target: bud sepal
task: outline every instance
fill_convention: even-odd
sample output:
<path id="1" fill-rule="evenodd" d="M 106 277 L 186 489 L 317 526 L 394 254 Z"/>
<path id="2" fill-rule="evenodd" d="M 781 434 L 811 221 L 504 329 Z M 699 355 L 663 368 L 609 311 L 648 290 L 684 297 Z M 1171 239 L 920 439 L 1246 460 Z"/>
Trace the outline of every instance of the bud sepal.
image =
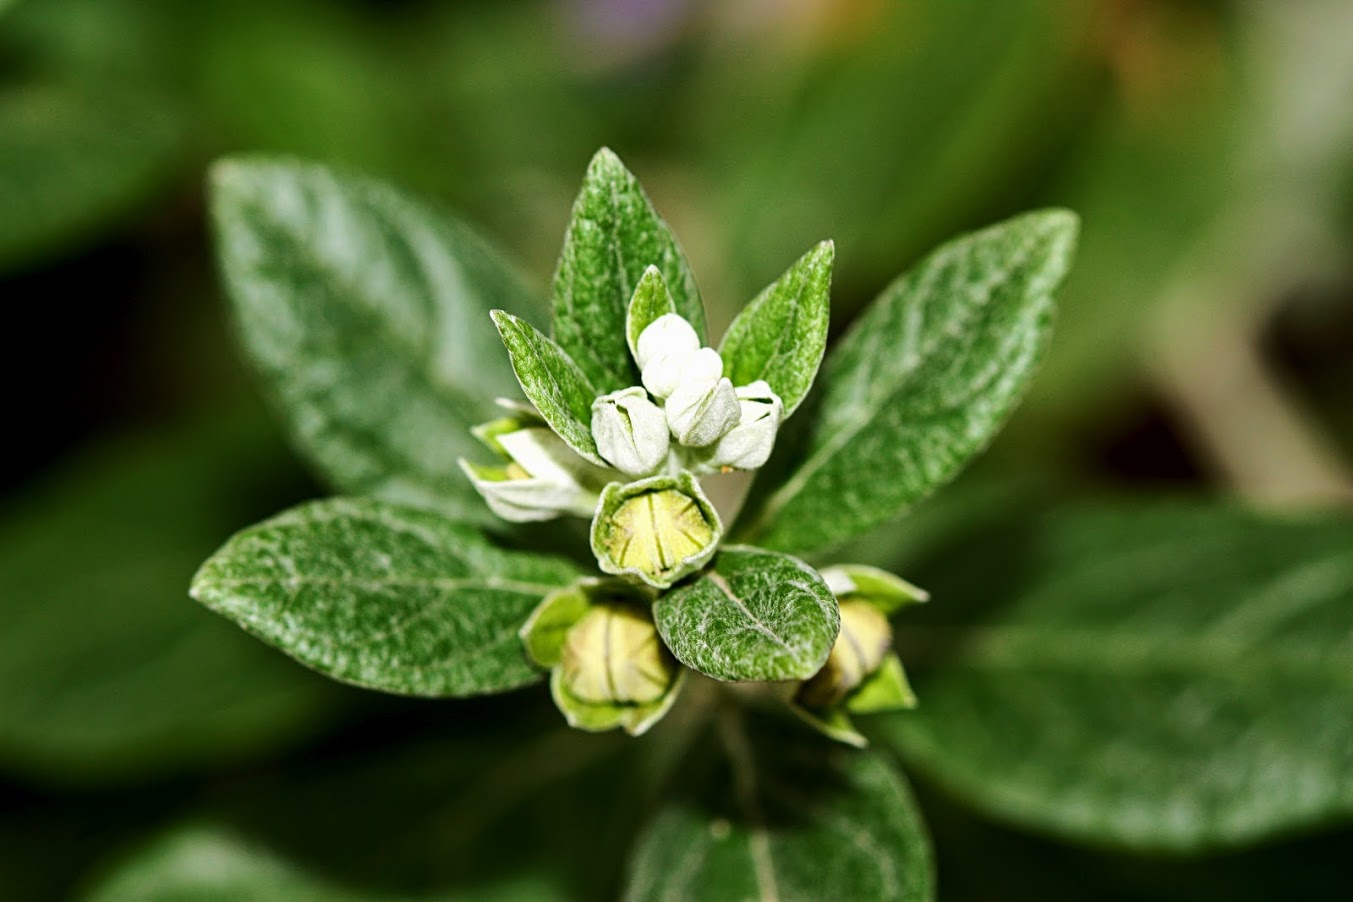
<path id="1" fill-rule="evenodd" d="M 724 530 L 717 513 L 690 472 L 683 471 L 676 476 L 660 475 L 628 484 L 612 483 L 603 489 L 591 527 L 591 547 L 600 567 L 604 572 L 658 589 L 665 589 L 686 576 L 703 568 L 713 557 Z"/>

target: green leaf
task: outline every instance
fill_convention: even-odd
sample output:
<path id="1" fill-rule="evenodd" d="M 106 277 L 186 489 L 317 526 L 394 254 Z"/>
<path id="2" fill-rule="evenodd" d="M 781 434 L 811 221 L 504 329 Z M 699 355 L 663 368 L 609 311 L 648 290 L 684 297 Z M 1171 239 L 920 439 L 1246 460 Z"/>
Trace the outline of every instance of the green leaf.
<path id="1" fill-rule="evenodd" d="M 645 329 L 661 316 L 677 312 L 675 303 L 657 266 L 650 266 L 644 272 L 629 303 L 626 322 L 626 332 L 628 345 L 632 358 L 638 360 L 638 339 Z"/>
<path id="2" fill-rule="evenodd" d="M 464 696 L 503 691 L 534 682 L 540 677 L 526 658 L 518 631 L 543 597 L 577 577 L 572 566 L 544 555 L 501 551 L 488 543 L 476 530 L 431 513 L 366 499 L 335 499 L 302 505 L 237 534 L 203 565 L 191 584 L 194 598 L 305 664 L 340 681 L 394 693 L 424 696 Z"/>
<path id="3" fill-rule="evenodd" d="M 770 734 L 748 738 L 737 728 L 726 735 L 727 759 L 708 767 L 688 763 L 683 769 L 683 783 L 693 788 L 682 797 L 668 802 L 640 838 L 632 861 L 624 899 L 634 901 L 665 899 L 856 900 L 927 900 L 933 897 L 933 866 L 928 838 L 911 793 L 900 775 L 879 756 Z"/>
<path id="4" fill-rule="evenodd" d="M 632 295 L 649 266 L 657 266 L 673 298 L 676 310 L 703 338 L 705 329 L 704 313 L 696 285 L 687 263 L 666 223 L 660 218 L 635 178 L 610 150 L 602 148 L 593 158 L 574 206 L 554 280 L 554 337 L 603 395 L 640 383 L 628 350 L 627 314 Z"/>
<path id="5" fill-rule="evenodd" d="M 598 453 L 591 429 L 591 407 L 599 393 L 577 365 L 560 346 L 523 320 L 501 310 L 494 310 L 492 316 L 523 392 L 555 432 L 572 448 L 589 461 L 599 466 L 608 466 Z"/>
<path id="6" fill-rule="evenodd" d="M 883 664 L 844 700 L 846 709 L 853 713 L 865 714 L 916 708 L 917 698 L 910 685 L 900 658 L 895 654 L 889 654 L 884 660 Z"/>
<path id="7" fill-rule="evenodd" d="M 321 166 L 283 160 L 244 158 L 220 162 L 212 169 L 211 197 L 221 265 L 243 344 L 288 426 L 294 444 L 340 491 L 435 508 L 460 519 L 495 522 L 455 462 L 480 452 L 469 427 L 493 417 L 493 396 L 515 394 L 515 381 L 486 315 L 494 306 L 529 310 L 529 295 L 496 252 L 462 224 L 380 182 L 337 174 Z"/>
<path id="8" fill-rule="evenodd" d="M 715 559 L 712 570 L 694 582 L 665 593 L 654 606 L 655 622 L 667 646 L 683 664 L 717 679 L 729 681 L 763 681 L 807 679 L 823 666 L 841 626 L 836 599 L 816 571 L 793 557 L 756 548 L 725 546 Z"/>
<path id="9" fill-rule="evenodd" d="M 392 898 L 382 894 L 348 890 L 328 883 L 254 842 L 244 840 L 219 827 L 195 826 L 172 831 L 149 845 L 87 897 L 92 902 L 209 902 L 222 899 L 249 902 L 350 902 Z"/>
<path id="10" fill-rule="evenodd" d="M 300 477 L 288 463 L 285 448 L 260 427 L 230 419 L 102 444 L 57 469 L 46 483 L 33 487 L 0 518 L 0 763 L 5 769 L 53 781 L 117 780 L 224 766 L 289 746 L 330 721 L 342 698 L 337 688 L 284 660 L 185 600 L 182 593 L 194 569 L 233 525 L 277 505 L 277 489 Z"/>
<path id="11" fill-rule="evenodd" d="M 135 207 L 171 176 L 184 144 L 183 126 L 163 97 L 92 84 L 39 81 L 8 87 L 0 94 L 0 211 L 0 270 L 9 270 L 36 257 L 50 255 L 88 238 Z"/>
<path id="12" fill-rule="evenodd" d="M 828 335 L 830 290 L 834 252 L 832 241 L 823 241 L 800 258 L 777 280 L 762 291 L 735 319 L 725 334 L 719 349 L 724 362 L 724 374 L 736 385 L 744 385 L 764 379 L 784 403 L 786 417 L 793 413 L 807 394 L 815 378 L 825 350 Z"/>
<path id="13" fill-rule="evenodd" d="M 1077 230 L 1077 218 L 1062 210 L 1028 214 L 951 242 L 885 290 L 836 348 L 823 371 L 820 414 L 810 427 L 800 465 L 775 490 L 748 509 L 752 519 L 733 535 L 773 548 L 799 553 L 835 545 L 899 514 L 949 480 L 988 443 L 1020 397 L 1046 344 L 1053 311 L 1053 293 L 1069 267 Z"/>
<path id="14" fill-rule="evenodd" d="M 875 721 L 909 762 L 970 803 L 1003 818 L 1092 842 L 1181 851 L 1248 842 L 1353 814 L 1353 665 L 1353 520 L 1346 516 L 1272 519 L 1230 508 L 1160 504 L 1139 509 L 1069 510 L 1013 521 L 1005 530 L 959 539 L 925 576 L 944 603 L 913 611 L 897 632 L 922 702 L 915 712 Z"/>

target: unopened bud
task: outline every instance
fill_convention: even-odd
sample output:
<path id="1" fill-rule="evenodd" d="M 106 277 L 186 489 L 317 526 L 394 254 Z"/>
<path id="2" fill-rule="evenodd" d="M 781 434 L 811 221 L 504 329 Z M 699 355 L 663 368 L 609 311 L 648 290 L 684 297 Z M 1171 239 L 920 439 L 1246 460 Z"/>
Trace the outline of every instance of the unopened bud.
<path id="1" fill-rule="evenodd" d="M 765 381 L 760 380 L 736 389 L 740 412 L 739 423 L 712 446 L 709 456 L 703 463 L 710 469 L 732 468 L 746 470 L 756 469 L 766 464 L 773 448 L 783 410 L 783 403 Z"/>
<path id="2" fill-rule="evenodd" d="M 579 700 L 592 704 L 645 704 L 657 701 L 667 692 L 676 676 L 677 665 L 661 642 L 652 619 L 642 609 L 626 603 L 605 603 L 595 605 L 567 632 L 560 660 L 561 676 L 565 690 Z"/>
<path id="3" fill-rule="evenodd" d="M 666 399 L 683 386 L 711 386 L 718 382 L 723 373 L 723 362 L 718 352 L 711 348 L 701 348 L 694 351 L 672 351 L 652 358 L 642 370 L 642 381 L 646 389 L 656 397 Z"/>
<path id="4" fill-rule="evenodd" d="M 797 696 L 799 703 L 811 709 L 828 709 L 838 704 L 880 667 L 888 653 L 892 639 L 891 627 L 886 616 L 868 601 L 847 600 L 840 604 L 840 632 L 822 669 L 802 685 Z"/>
<path id="5" fill-rule="evenodd" d="M 642 330 L 636 343 L 635 358 L 640 370 L 644 370 L 650 362 L 661 356 L 673 354 L 681 355 L 693 353 L 701 348 L 699 336 L 688 322 L 678 314 L 670 313 L 659 317 Z"/>
<path id="6" fill-rule="evenodd" d="M 664 412 L 650 400 L 642 388 L 634 387 L 599 397 L 592 405 L 592 431 L 600 454 L 608 462 L 627 475 L 641 476 L 653 473 L 666 459 L 670 442 L 669 432 Z"/>
<path id="7" fill-rule="evenodd" d="M 591 531 L 592 548 L 602 571 L 664 589 L 703 566 L 713 556 L 723 529 L 717 514 L 690 473 L 683 472 L 676 477 L 659 476 L 626 485 L 612 483 L 603 490 Z"/>
<path id="8" fill-rule="evenodd" d="M 665 411 L 672 434 L 680 444 L 690 447 L 705 447 L 720 439 L 739 423 L 741 409 L 736 392 L 730 380 L 724 377 L 712 386 L 695 384 L 683 384 L 667 400 Z"/>

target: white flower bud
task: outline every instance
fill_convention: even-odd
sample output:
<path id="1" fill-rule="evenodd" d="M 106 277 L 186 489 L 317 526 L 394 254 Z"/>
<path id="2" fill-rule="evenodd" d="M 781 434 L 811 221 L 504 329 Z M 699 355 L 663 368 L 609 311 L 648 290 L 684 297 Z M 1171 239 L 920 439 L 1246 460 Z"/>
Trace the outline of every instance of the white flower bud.
<path id="1" fill-rule="evenodd" d="M 703 462 L 710 469 L 731 468 L 745 470 L 757 469 L 766 463 L 773 448 L 783 410 L 782 402 L 765 381 L 760 380 L 736 389 L 740 410 L 739 424 L 712 445 L 710 456 Z"/>
<path id="2" fill-rule="evenodd" d="M 622 472 L 632 476 L 643 476 L 654 472 L 666 459 L 670 442 L 667 422 L 662 409 L 652 402 L 642 388 L 633 387 L 600 397 L 592 404 L 592 430 L 599 452 L 604 459 Z"/>
<path id="3" fill-rule="evenodd" d="M 682 317 L 672 312 L 659 317 L 642 330 L 636 344 L 636 361 L 641 371 L 653 360 L 660 356 L 671 354 L 690 354 L 700 349 L 700 339 L 691 325 Z"/>
<path id="4" fill-rule="evenodd" d="M 691 447 L 705 447 L 717 441 L 738 424 L 742 412 L 736 391 L 728 378 L 722 378 L 712 386 L 700 384 L 682 384 L 666 401 L 665 414 L 673 435 L 680 444 Z"/>
<path id="5" fill-rule="evenodd" d="M 680 387 L 687 385 L 701 385 L 708 387 L 716 384 L 722 375 L 723 362 L 718 352 L 711 348 L 701 348 L 694 351 L 676 351 L 659 355 L 650 359 L 647 366 L 642 369 L 642 380 L 645 388 L 656 397 L 666 399 Z"/>
<path id="6" fill-rule="evenodd" d="M 494 435 L 494 442 L 512 461 L 505 467 L 488 467 L 476 465 L 462 459 L 459 465 L 494 513 L 510 522 L 530 522 L 550 519 L 563 514 L 590 516 L 595 509 L 598 493 L 593 487 L 605 483 L 605 471 L 590 464 L 575 453 L 550 429 L 543 427 L 529 427 Z"/>

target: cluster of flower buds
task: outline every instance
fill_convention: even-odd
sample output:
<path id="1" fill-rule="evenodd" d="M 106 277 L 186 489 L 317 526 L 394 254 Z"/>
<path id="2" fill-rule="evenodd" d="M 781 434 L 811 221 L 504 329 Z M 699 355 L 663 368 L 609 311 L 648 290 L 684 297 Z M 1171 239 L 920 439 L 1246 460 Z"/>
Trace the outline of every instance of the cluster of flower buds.
<path id="1" fill-rule="evenodd" d="M 783 413 L 783 404 L 766 382 L 760 380 L 737 388 L 724 374 L 724 363 L 715 349 L 702 346 L 694 328 L 677 313 L 662 314 L 640 332 L 633 354 L 641 373 L 642 384 L 598 397 L 592 408 L 592 429 L 599 453 L 608 463 L 629 476 L 640 477 L 686 469 L 696 473 L 735 469 L 756 469 L 768 460 Z"/>

